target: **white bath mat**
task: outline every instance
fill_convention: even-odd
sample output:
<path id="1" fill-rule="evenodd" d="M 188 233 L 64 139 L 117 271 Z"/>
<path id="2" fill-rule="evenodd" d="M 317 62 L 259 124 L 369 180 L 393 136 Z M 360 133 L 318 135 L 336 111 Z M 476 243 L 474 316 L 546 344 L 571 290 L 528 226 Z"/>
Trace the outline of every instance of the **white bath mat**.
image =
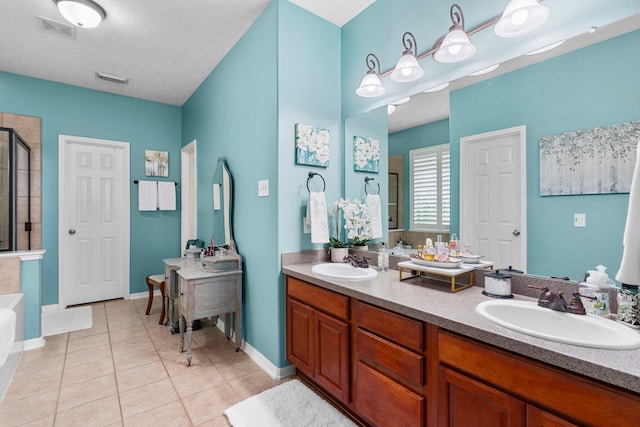
<path id="1" fill-rule="evenodd" d="M 92 328 L 92 310 L 91 306 L 83 306 L 79 307 L 67 308 L 63 310 L 49 311 L 42 312 L 42 336 L 48 336 L 84 329 Z"/>
<path id="2" fill-rule="evenodd" d="M 298 380 L 292 380 L 251 397 L 225 410 L 224 413 L 233 427 L 253 427 L 257 426 L 266 427 L 327 427 L 331 426 L 340 427 L 357 427 L 354 423 L 314 392 Z"/>

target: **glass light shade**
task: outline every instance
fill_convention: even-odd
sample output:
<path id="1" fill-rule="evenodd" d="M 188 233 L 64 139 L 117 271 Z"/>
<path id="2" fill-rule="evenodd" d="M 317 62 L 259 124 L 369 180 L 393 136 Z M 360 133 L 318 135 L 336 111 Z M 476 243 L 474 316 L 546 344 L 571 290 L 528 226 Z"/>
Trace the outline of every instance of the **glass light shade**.
<path id="1" fill-rule="evenodd" d="M 415 56 L 411 53 L 404 53 L 399 59 L 394 70 L 390 76 L 391 80 L 402 83 L 415 81 L 424 75 L 424 70 L 420 66 Z"/>
<path id="2" fill-rule="evenodd" d="M 94 2 L 87 0 L 57 0 L 56 4 L 61 14 L 67 21 L 76 26 L 84 28 L 96 28 L 106 16 L 106 14 L 102 8 Z"/>
<path id="3" fill-rule="evenodd" d="M 374 70 L 370 70 L 365 76 L 362 80 L 359 86 L 356 90 L 356 94 L 362 97 L 374 97 L 382 95 L 386 91 L 380 80 L 378 76 Z"/>
<path id="4" fill-rule="evenodd" d="M 470 42 L 468 37 L 465 32 L 460 29 L 454 29 L 447 34 L 438 50 L 433 55 L 435 60 L 441 63 L 456 63 L 467 59 L 473 56 L 476 52 L 476 47 Z"/>
<path id="5" fill-rule="evenodd" d="M 387 111 L 388 115 L 392 115 L 395 111 L 397 107 L 395 106 L 397 105 L 389 104 L 387 106 Z"/>
<path id="6" fill-rule="evenodd" d="M 549 9 L 539 3 L 538 0 L 511 0 L 505 9 L 502 16 L 494 27 L 494 31 L 497 36 L 503 38 L 508 38 L 517 37 L 532 31 L 542 25 L 547 19 L 549 15 Z"/>

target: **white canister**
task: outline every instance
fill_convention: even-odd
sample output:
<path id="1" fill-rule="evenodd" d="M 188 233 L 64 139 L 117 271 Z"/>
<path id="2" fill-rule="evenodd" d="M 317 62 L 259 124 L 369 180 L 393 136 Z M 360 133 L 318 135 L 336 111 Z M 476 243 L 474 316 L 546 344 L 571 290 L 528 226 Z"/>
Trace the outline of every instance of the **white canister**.
<path id="1" fill-rule="evenodd" d="M 349 248 L 337 248 L 331 247 L 330 249 L 331 261 L 334 262 L 340 263 L 344 262 L 344 257 L 348 255 L 349 253 Z"/>
<path id="2" fill-rule="evenodd" d="M 483 294 L 495 298 L 513 298 L 513 294 L 511 292 L 511 275 L 502 273 L 499 271 L 485 273 L 484 289 Z"/>

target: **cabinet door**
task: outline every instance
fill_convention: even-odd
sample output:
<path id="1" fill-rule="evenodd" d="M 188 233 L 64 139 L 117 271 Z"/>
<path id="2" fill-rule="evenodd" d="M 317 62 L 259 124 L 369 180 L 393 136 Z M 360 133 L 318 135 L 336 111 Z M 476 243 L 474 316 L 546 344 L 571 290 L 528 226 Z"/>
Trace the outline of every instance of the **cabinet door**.
<path id="1" fill-rule="evenodd" d="M 349 328 L 347 323 L 329 316 L 315 310 L 315 334 L 316 338 L 315 371 L 315 380 L 333 394 L 345 402 L 349 401 L 348 389 L 349 373 L 349 357 Z"/>
<path id="2" fill-rule="evenodd" d="M 314 315 L 313 309 L 290 298 L 287 299 L 286 336 L 286 345 L 287 359 L 299 370 L 311 377 L 314 373 L 314 342 L 315 342 L 313 321 Z"/>
<path id="3" fill-rule="evenodd" d="M 556 416 L 540 409 L 532 405 L 528 404 L 526 406 L 526 427 L 577 427 L 577 425 Z"/>
<path id="4" fill-rule="evenodd" d="M 439 367 L 438 372 L 438 426 L 443 427 L 525 427 L 525 403 L 511 396 L 447 368 Z"/>
<path id="5" fill-rule="evenodd" d="M 356 369 L 357 369 L 354 398 L 357 412 L 373 425 L 381 427 L 398 427 L 402 426 L 411 427 L 425 426 L 425 411 L 426 403 L 423 397 L 415 393 L 383 374 L 362 362 L 358 360 Z M 469 423 L 467 427 L 474 425 Z"/>

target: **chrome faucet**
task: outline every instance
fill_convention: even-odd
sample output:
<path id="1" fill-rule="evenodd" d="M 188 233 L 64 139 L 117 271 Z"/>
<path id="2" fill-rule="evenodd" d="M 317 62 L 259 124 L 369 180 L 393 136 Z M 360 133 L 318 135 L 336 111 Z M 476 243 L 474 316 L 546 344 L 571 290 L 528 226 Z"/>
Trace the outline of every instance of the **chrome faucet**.
<path id="1" fill-rule="evenodd" d="M 530 285 L 527 287 L 541 290 L 542 292 L 538 299 L 538 306 L 551 309 L 557 311 L 581 315 L 586 315 L 586 311 L 581 300 L 582 295 L 577 292 L 572 293 L 573 298 L 568 304 L 563 296 L 563 293 L 552 293 L 548 287 L 541 288 Z"/>
<path id="2" fill-rule="evenodd" d="M 353 267 L 368 268 L 369 266 L 367 260 L 368 258 L 363 256 L 362 258 L 358 257 L 357 255 L 349 254 L 342 259 L 346 263 L 350 263 Z"/>

